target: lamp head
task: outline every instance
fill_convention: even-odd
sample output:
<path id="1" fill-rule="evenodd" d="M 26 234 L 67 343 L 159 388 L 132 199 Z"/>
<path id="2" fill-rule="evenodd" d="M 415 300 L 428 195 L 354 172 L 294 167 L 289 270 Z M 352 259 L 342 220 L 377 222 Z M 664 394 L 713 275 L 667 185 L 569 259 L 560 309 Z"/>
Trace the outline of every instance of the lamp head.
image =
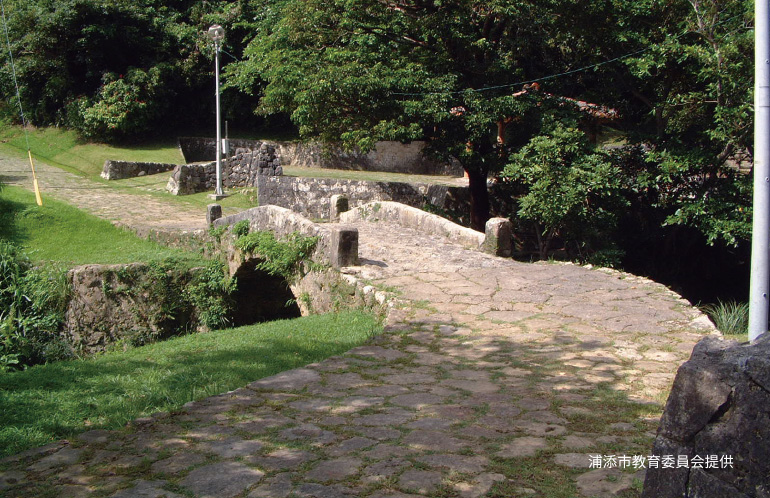
<path id="1" fill-rule="evenodd" d="M 214 24 L 210 27 L 207 34 L 210 39 L 216 43 L 220 43 L 224 39 L 225 33 L 223 28 L 219 25 Z"/>

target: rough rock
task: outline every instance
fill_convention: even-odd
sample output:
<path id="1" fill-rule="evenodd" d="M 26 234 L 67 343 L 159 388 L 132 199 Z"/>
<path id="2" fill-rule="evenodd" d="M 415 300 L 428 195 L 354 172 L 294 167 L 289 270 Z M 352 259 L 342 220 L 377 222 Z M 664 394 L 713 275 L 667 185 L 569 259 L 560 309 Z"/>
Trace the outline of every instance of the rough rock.
<path id="1" fill-rule="evenodd" d="M 732 341 L 722 341 L 710 336 L 703 339 L 695 346 L 691 358 L 678 371 L 659 428 L 652 455 L 673 455 L 675 460 L 681 455 L 687 458 L 689 465 L 677 468 L 652 468 L 647 471 L 643 494 L 643 498 L 692 497 L 770 497 L 770 378 L 770 333 L 766 333 L 752 345 L 741 345 Z"/>

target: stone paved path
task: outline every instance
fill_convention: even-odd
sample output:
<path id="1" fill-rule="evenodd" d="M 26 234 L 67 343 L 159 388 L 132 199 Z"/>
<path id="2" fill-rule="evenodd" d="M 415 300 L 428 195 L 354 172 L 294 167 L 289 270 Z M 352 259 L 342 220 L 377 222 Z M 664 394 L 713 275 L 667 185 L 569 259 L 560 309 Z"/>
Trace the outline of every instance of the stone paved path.
<path id="1" fill-rule="evenodd" d="M 127 187 L 122 191 L 70 173 L 35 160 L 35 167 L 44 202 L 47 197 L 53 197 L 67 202 L 98 216 L 123 225 L 141 229 L 152 229 L 189 230 L 206 228 L 205 212 L 176 203 L 168 202 L 142 192 L 142 189 Z M 0 178 L 6 185 L 17 185 L 32 190 L 33 183 L 29 161 L 1 155 L 0 160 Z M 165 185 L 161 184 L 155 188 L 161 188 Z M 158 181 L 162 181 L 164 177 L 160 176 Z"/>
<path id="2" fill-rule="evenodd" d="M 693 345 L 708 329 L 689 304 L 658 284 L 624 274 L 560 264 L 524 264 L 487 256 L 399 227 L 362 222 L 360 229 L 362 265 L 344 271 L 398 297 L 383 335 L 350 353 L 253 383 L 235 391 L 189 404 L 177 413 L 151 416 L 122 431 L 90 431 L 68 442 L 57 443 L 0 461 L 0 496 L 223 497 L 343 497 L 404 498 L 421 496 L 508 497 L 637 496 L 642 471 L 632 467 L 589 469 L 590 455 L 646 455 L 650 449 L 660 410 L 677 367 L 688 357 Z"/>

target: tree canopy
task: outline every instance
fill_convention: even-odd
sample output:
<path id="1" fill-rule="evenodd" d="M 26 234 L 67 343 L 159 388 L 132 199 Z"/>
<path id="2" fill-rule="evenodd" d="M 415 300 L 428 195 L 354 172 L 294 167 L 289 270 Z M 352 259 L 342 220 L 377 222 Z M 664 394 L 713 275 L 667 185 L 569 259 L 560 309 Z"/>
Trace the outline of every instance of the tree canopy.
<path id="1" fill-rule="evenodd" d="M 263 116 L 288 115 L 304 137 L 366 150 L 380 140 L 428 140 L 430 152 L 439 158 L 458 158 L 470 178 L 472 227 L 481 228 L 489 214 L 488 179 L 515 184 L 523 205 L 530 185 L 519 175 L 500 173 L 521 166 L 521 153 L 553 140 L 554 120 L 564 129 L 581 129 L 598 144 L 581 148 L 573 164 L 587 164 L 597 157 L 592 147 L 609 145 L 600 132 L 605 128 L 587 113 L 586 101 L 615 110 L 618 117 L 611 124 L 618 138 L 611 160 L 627 203 L 633 211 L 653 212 L 657 225 L 695 227 L 708 243 L 738 244 L 750 234 L 750 176 L 736 173 L 736 166 L 752 164 L 753 10 L 749 0 L 600 0 L 588 3 L 559 0 L 246 0 L 211 2 L 200 0 L 5 0 L 12 49 L 16 57 L 22 100 L 33 124 L 74 126 L 87 136 L 117 141 L 196 121 L 207 121 L 211 112 L 211 48 L 203 33 L 210 24 L 219 23 L 227 29 L 226 111 L 242 117 L 253 108 Z M 6 51 L 0 84 L 5 100 L 1 113 L 12 116 L 15 99 Z M 546 196 L 540 202 L 558 202 Z"/>

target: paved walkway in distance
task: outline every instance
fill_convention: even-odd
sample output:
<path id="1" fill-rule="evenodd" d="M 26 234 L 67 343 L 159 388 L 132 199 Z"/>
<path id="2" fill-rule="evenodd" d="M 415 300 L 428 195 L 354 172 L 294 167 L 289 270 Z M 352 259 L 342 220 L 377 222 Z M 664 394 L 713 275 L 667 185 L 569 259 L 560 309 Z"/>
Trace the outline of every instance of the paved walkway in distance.
<path id="1" fill-rule="evenodd" d="M 160 198 L 142 192 L 142 189 L 125 188 L 124 191 L 78 176 L 41 162 L 35 161 L 35 167 L 44 204 L 48 196 L 64 201 L 100 217 L 122 225 L 142 229 L 185 230 L 206 229 L 206 213 L 194 208 L 171 202 L 165 202 Z M 0 154 L 0 179 L 4 184 L 19 186 L 32 190 L 33 182 L 29 161 Z"/>
<path id="2" fill-rule="evenodd" d="M 396 295 L 401 305 L 392 308 L 385 333 L 368 344 L 337 357 L 256 382 L 232 392 L 189 404 L 175 414 L 161 413 L 135 422 L 127 431 L 90 431 L 68 442 L 57 443 L 0 461 L 0 495 L 14 496 L 213 497 L 370 497 L 374 498 L 445 497 L 572 497 L 637 496 L 643 471 L 630 465 L 631 457 L 648 455 L 661 409 L 677 367 L 688 358 L 694 343 L 708 331 L 701 316 L 689 304 L 660 285 L 622 273 L 558 264 L 524 264 L 465 250 L 444 240 L 396 226 L 362 222 L 359 226 L 362 265 L 344 271 Z M 590 455 L 615 456 L 619 466 L 590 470 Z"/>

